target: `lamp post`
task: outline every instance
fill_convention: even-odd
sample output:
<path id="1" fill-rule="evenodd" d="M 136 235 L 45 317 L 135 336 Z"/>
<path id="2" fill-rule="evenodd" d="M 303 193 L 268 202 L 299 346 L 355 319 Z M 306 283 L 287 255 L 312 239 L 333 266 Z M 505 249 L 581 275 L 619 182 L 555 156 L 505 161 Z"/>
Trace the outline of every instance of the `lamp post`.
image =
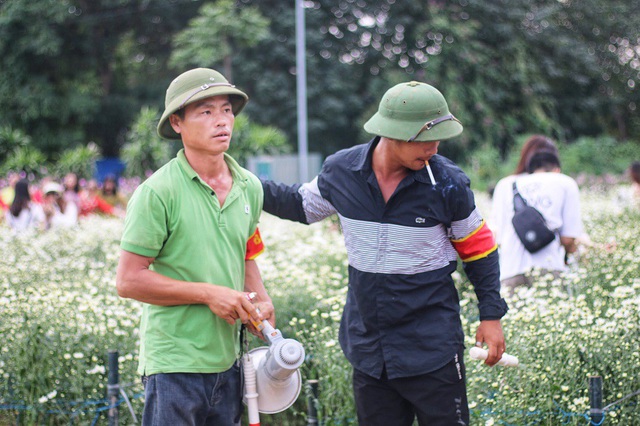
<path id="1" fill-rule="evenodd" d="M 306 80 L 305 39 L 305 29 L 304 0 L 295 0 L 296 14 L 296 76 L 297 98 L 297 114 L 298 118 L 297 122 L 298 136 L 298 162 L 299 182 L 308 182 L 308 151 L 307 128 L 307 96 L 306 92 L 307 86 Z"/>

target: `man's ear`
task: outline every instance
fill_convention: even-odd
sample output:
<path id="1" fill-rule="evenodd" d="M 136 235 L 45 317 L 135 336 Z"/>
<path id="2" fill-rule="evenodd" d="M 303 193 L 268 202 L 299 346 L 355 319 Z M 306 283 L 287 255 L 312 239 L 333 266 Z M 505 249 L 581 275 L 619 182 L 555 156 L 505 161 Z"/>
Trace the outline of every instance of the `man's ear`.
<path id="1" fill-rule="evenodd" d="M 177 134 L 181 134 L 180 127 L 181 121 L 179 116 L 177 114 L 173 114 L 169 116 L 169 121 L 173 129 Z"/>

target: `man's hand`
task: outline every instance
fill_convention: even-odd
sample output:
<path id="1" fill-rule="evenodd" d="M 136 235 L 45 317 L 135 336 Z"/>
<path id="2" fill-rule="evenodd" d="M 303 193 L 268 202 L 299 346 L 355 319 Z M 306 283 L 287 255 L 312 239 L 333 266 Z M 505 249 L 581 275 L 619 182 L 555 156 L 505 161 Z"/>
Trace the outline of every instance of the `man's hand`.
<path id="1" fill-rule="evenodd" d="M 252 294 L 254 298 L 250 299 L 261 314 L 262 319 L 266 319 L 275 329 L 275 314 L 274 307 L 262 280 L 258 266 L 255 260 L 245 260 L 245 282 L 244 289 L 247 293 Z M 264 340 L 264 337 L 256 325 L 251 322 L 245 323 L 247 328 L 251 333 Z"/>
<path id="2" fill-rule="evenodd" d="M 232 325 L 239 319 L 244 325 L 253 320 L 258 323 L 262 322 L 263 316 L 258 311 L 245 292 L 238 291 L 222 286 L 217 286 L 214 285 L 206 287 L 209 292 L 206 303 L 212 312 Z"/>
<path id="3" fill-rule="evenodd" d="M 560 241 L 562 245 L 565 249 L 566 253 L 573 253 L 577 251 L 577 242 L 576 238 L 561 236 Z"/>
<path id="4" fill-rule="evenodd" d="M 253 301 L 257 309 L 258 309 L 264 320 L 267 320 L 275 329 L 275 312 L 274 307 L 271 301 Z M 252 334 L 264 340 L 265 339 L 261 331 L 257 328 L 255 324 L 251 322 L 246 323 L 245 325 L 248 331 Z"/>
<path id="5" fill-rule="evenodd" d="M 479 324 L 476 334 L 476 345 L 481 347 L 484 342 L 488 345 L 488 356 L 484 363 L 493 367 L 501 358 L 506 349 L 505 342 L 500 320 L 484 320 Z"/>

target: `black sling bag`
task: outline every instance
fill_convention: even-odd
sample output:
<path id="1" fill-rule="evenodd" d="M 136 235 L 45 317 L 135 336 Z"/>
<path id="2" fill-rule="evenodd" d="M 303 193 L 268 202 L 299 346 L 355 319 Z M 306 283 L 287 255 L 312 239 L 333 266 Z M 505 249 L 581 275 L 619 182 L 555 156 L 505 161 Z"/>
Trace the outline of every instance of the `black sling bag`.
<path id="1" fill-rule="evenodd" d="M 512 221 L 516 233 L 527 251 L 533 254 L 546 246 L 555 239 L 555 233 L 548 228 L 546 221 L 541 213 L 533 207 L 528 205 L 517 189 L 516 182 L 513 182 L 514 210 L 514 214 Z"/>

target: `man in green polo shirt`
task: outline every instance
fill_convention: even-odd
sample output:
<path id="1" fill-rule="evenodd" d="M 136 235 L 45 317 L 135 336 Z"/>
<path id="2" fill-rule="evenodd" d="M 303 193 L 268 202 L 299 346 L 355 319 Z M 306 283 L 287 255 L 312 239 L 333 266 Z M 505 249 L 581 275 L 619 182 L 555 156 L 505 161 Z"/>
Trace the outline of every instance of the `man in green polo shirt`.
<path id="1" fill-rule="evenodd" d="M 258 179 L 240 166 L 226 153 L 230 144 L 235 116 L 246 104 L 248 97 L 215 70 L 198 68 L 186 72 L 177 77 L 167 89 L 164 112 L 158 125 L 158 135 L 168 139 L 181 139 L 184 147 L 175 158 L 158 170 L 137 188 L 128 205 L 121 243 L 121 255 L 117 273 L 118 295 L 144 302 L 140 330 L 141 339 L 139 371 L 145 384 L 145 402 L 143 424 L 172 425 L 239 425 L 242 409 L 242 392 L 238 359 L 239 347 L 239 324 L 244 322 L 254 334 L 259 334 L 250 321 L 275 320 L 273 305 L 265 289 L 254 258 L 264 249 L 257 226 L 263 203 L 262 187 Z M 247 292 L 255 292 L 257 296 L 252 302 Z"/>

